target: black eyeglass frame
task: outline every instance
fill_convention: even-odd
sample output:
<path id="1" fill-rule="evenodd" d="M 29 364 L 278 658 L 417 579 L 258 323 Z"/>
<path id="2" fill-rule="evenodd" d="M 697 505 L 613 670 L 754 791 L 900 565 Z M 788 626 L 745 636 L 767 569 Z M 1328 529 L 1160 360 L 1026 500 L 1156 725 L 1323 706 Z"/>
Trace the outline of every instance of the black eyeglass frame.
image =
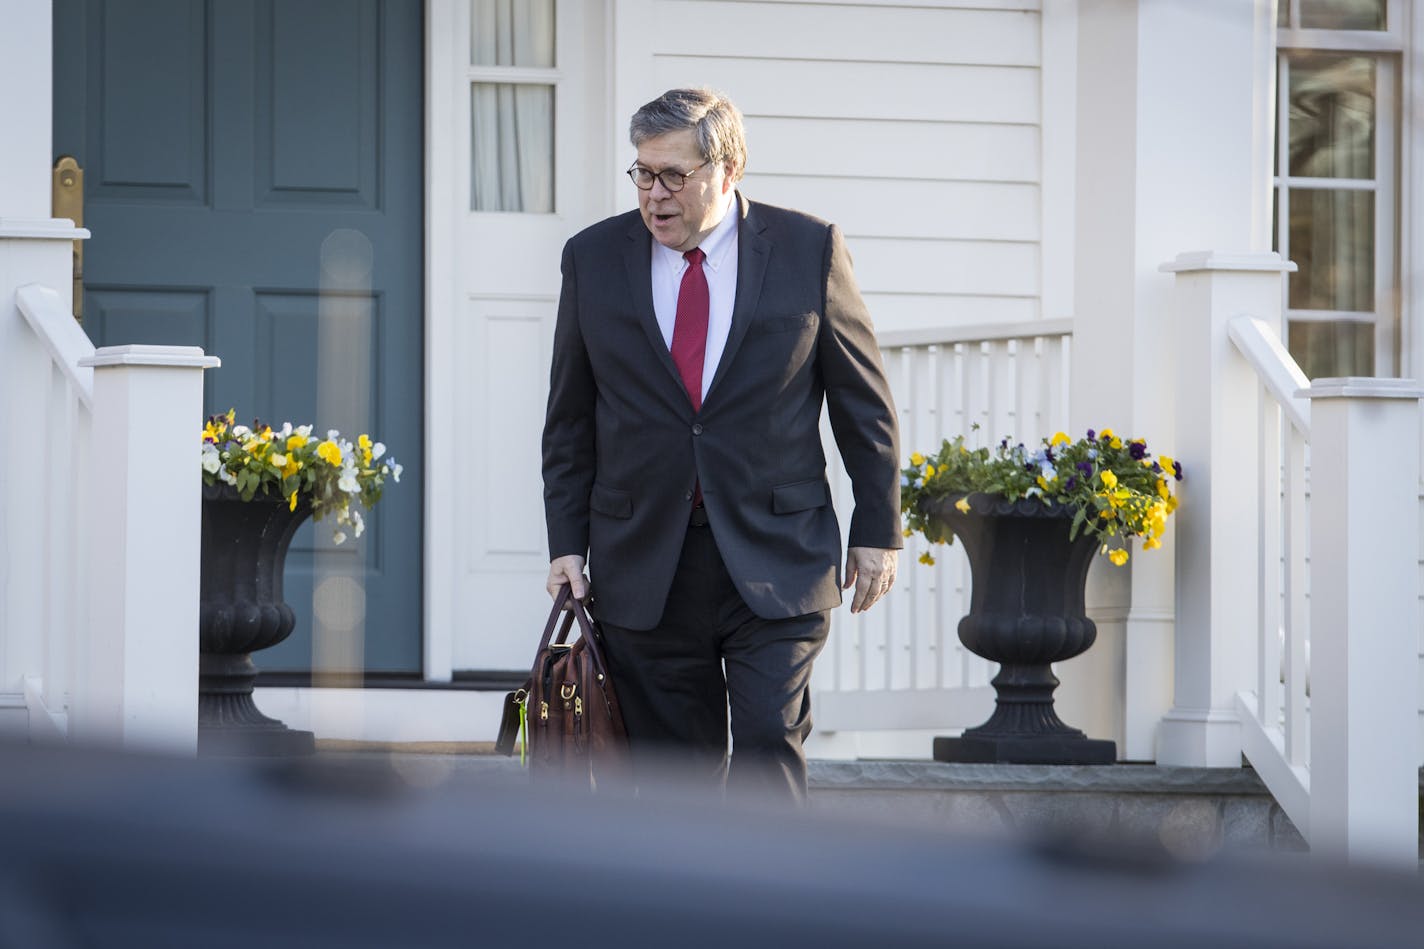
<path id="1" fill-rule="evenodd" d="M 656 173 L 636 162 L 625 172 L 638 190 L 648 191 L 652 189 L 654 180 L 660 181 L 667 190 L 674 193 L 681 191 L 685 186 L 686 180 L 698 171 L 713 162 L 709 159 L 685 173 L 672 169 L 664 169 Z M 639 173 L 648 174 L 648 180 L 646 185 L 639 184 Z M 675 187 L 664 175 L 677 175 L 677 183 Z"/>

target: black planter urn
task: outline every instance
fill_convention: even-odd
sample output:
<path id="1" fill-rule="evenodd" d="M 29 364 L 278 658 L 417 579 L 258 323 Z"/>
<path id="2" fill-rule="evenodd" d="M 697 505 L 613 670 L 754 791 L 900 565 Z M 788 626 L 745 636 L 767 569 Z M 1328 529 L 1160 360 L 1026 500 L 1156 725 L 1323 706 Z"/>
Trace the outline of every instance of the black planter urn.
<path id="1" fill-rule="evenodd" d="M 997 703 L 991 718 L 957 738 L 935 737 L 932 757 L 946 762 L 1053 764 L 1111 764 L 1117 759 L 1114 741 L 1090 739 L 1058 718 L 1052 696 L 1059 682 L 1050 665 L 1083 654 L 1096 640 L 1096 624 L 1085 613 L 1085 584 L 1099 542 L 1086 531 L 1069 541 L 1073 510 L 1034 499 L 1011 501 L 989 494 L 970 494 L 967 514 L 954 506 L 960 495 L 925 502 L 927 514 L 946 523 L 963 545 L 971 567 L 972 583 L 970 611 L 958 624 L 959 639 L 972 653 L 1001 664 L 993 681 Z"/>
<path id="2" fill-rule="evenodd" d="M 249 654 L 284 641 L 295 626 L 294 612 L 283 600 L 283 572 L 287 550 L 298 527 L 311 513 L 310 501 L 303 496 L 293 511 L 286 499 L 259 494 L 250 501 L 242 501 L 235 489 L 225 485 L 203 486 L 201 536 L 200 665 L 198 751 L 200 755 L 264 756 L 311 755 L 314 751 L 313 733 L 294 730 L 260 712 L 253 702 L 253 686 L 257 672 Z"/>

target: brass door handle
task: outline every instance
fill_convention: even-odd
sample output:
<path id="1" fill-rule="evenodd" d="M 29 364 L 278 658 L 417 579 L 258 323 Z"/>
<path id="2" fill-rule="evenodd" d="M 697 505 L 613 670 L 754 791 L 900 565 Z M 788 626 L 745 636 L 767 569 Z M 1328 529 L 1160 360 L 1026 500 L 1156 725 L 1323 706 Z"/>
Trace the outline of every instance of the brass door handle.
<path id="1" fill-rule="evenodd" d="M 84 227 L 84 205 L 83 171 L 74 157 L 64 155 L 55 162 L 52 178 L 52 217 L 57 218 L 70 218 L 77 227 Z M 73 243 L 73 312 L 76 320 L 82 322 L 83 296 L 83 241 L 76 239 Z"/>

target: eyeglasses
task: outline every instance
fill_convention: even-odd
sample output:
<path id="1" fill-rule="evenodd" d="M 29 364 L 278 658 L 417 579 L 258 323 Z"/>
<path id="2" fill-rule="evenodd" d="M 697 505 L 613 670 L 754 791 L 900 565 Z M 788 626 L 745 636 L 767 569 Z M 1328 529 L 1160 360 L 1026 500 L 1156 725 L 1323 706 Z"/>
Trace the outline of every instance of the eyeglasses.
<path id="1" fill-rule="evenodd" d="M 646 191 L 652 189 L 654 180 L 660 180 L 665 188 L 671 192 L 677 192 L 683 189 L 686 179 L 700 169 L 709 164 L 709 160 L 684 173 L 673 169 L 666 169 L 656 173 L 636 163 L 631 167 L 626 172 L 637 188 Z"/>

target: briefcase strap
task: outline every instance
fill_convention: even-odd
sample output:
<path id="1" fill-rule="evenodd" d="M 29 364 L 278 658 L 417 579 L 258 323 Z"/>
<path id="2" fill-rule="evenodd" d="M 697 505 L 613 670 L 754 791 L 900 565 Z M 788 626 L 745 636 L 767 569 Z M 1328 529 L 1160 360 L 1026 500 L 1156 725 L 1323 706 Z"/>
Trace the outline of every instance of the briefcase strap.
<path id="1" fill-rule="evenodd" d="M 599 670 L 606 673 L 606 666 L 599 642 L 595 624 L 581 601 L 573 597 L 570 586 L 566 584 L 556 599 L 546 624 L 539 648 L 539 654 L 552 644 L 565 644 L 576 620 L 579 625 L 581 638 Z"/>

